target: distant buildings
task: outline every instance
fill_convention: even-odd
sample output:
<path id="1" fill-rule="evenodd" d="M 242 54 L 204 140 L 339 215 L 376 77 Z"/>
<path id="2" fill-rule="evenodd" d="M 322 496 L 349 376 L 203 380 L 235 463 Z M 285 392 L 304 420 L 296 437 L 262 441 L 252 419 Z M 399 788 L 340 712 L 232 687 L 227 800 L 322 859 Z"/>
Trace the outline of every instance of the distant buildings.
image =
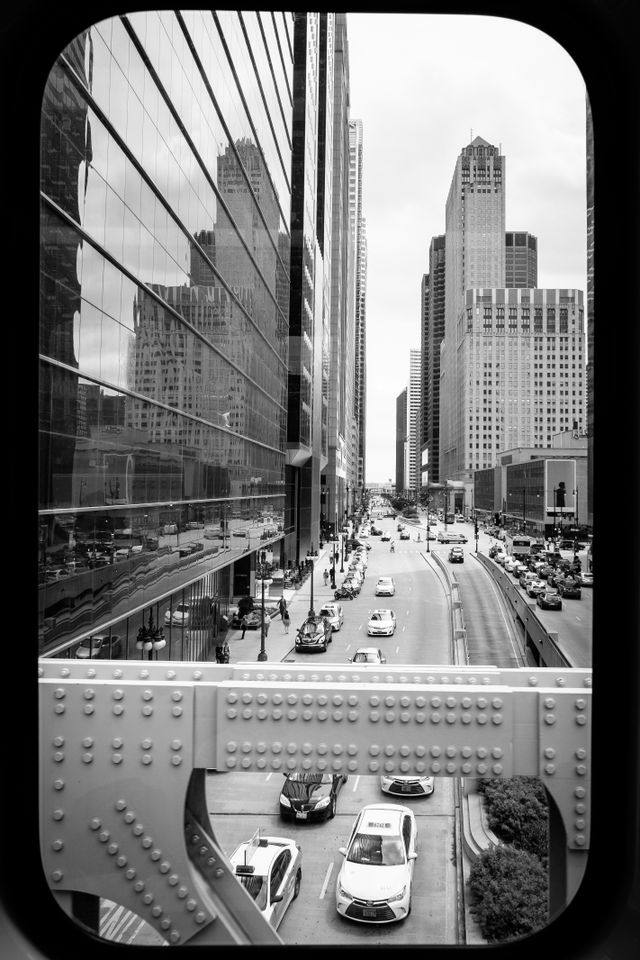
<path id="1" fill-rule="evenodd" d="M 440 352 L 439 448 L 438 479 L 464 484 L 466 506 L 473 504 L 472 483 L 474 471 L 493 468 L 504 450 L 521 447 L 548 448 L 553 435 L 571 429 L 581 436 L 586 427 L 585 348 L 583 291 L 568 289 L 538 289 L 537 284 L 537 238 L 526 232 L 504 232 L 506 161 L 497 148 L 478 136 L 459 154 L 446 204 L 444 333 Z M 425 421 L 432 424 L 435 411 L 432 392 L 425 397 Z M 428 370 L 435 367 L 431 351 L 425 361 Z M 432 313 L 430 280 L 428 328 Z M 428 432 L 423 441 L 429 449 Z"/>
<path id="2" fill-rule="evenodd" d="M 409 472 L 408 442 L 409 438 L 408 411 L 408 387 L 405 387 L 396 398 L 396 440 L 395 447 L 396 451 L 395 484 L 396 493 L 401 496 L 405 491 L 408 482 Z"/>

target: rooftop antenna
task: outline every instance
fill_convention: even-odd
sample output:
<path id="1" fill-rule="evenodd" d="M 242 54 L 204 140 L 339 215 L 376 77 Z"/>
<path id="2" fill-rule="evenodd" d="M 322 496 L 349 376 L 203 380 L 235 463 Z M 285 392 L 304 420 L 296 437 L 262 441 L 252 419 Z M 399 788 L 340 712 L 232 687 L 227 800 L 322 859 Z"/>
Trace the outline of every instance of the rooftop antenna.
<path id="1" fill-rule="evenodd" d="M 473 140 L 473 132 L 471 127 L 470 129 L 470 142 L 474 141 Z"/>

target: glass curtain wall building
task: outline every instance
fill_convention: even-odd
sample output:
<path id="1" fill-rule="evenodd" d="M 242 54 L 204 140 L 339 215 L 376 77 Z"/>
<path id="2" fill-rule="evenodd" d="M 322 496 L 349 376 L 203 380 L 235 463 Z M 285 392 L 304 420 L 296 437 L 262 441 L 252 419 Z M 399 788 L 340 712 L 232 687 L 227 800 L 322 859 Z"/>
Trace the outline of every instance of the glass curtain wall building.
<path id="1" fill-rule="evenodd" d="M 53 66 L 43 97 L 41 133 L 41 205 L 39 511 L 39 653 L 74 656 L 83 644 L 89 656 L 141 656 L 136 640 L 140 626 L 165 629 L 149 656 L 186 659 L 204 657 L 223 622 L 231 597 L 250 592 L 258 547 L 278 560 L 285 531 L 285 458 L 287 413 L 293 68 L 293 15 L 265 12 L 162 11 L 134 13 L 97 23 L 69 44 Z"/>

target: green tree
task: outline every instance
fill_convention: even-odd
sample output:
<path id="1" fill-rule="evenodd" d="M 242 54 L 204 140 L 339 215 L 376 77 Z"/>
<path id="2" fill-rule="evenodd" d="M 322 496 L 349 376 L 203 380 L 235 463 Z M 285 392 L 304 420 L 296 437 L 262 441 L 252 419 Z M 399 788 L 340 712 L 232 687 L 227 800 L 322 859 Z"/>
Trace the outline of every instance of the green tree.
<path id="1" fill-rule="evenodd" d="M 478 790 L 483 794 L 489 825 L 500 839 L 536 856 L 546 865 L 548 856 L 548 802 L 545 788 L 536 778 L 526 777 L 516 777 L 507 779 L 484 779 L 479 781 Z"/>
<path id="2" fill-rule="evenodd" d="M 514 847 L 505 845 L 489 848 L 471 866 L 469 884 L 473 898 L 471 912 L 479 924 L 482 934 L 488 942 L 500 942 L 528 935 L 548 923 L 548 882 L 546 872 L 537 857 Z"/>

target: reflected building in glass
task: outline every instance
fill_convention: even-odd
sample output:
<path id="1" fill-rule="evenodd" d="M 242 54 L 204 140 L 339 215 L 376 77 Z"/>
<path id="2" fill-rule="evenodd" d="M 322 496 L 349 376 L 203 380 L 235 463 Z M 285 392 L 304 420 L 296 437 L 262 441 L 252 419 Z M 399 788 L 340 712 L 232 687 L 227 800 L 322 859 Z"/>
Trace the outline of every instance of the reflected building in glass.
<path id="1" fill-rule="evenodd" d="M 204 656 L 226 620 L 230 598 L 252 592 L 257 549 L 277 565 L 283 558 L 288 401 L 294 21 L 292 14 L 259 12 L 138 12 L 96 24 L 69 44 L 53 66 L 43 98 L 41 137 L 41 204 L 39 629 L 41 653 L 74 655 L 86 639 L 89 656 L 140 656 L 136 641 L 142 623 L 164 628 L 163 658 L 192 659 Z M 190 629 L 176 627 L 173 610 L 180 601 L 191 609 Z"/>

